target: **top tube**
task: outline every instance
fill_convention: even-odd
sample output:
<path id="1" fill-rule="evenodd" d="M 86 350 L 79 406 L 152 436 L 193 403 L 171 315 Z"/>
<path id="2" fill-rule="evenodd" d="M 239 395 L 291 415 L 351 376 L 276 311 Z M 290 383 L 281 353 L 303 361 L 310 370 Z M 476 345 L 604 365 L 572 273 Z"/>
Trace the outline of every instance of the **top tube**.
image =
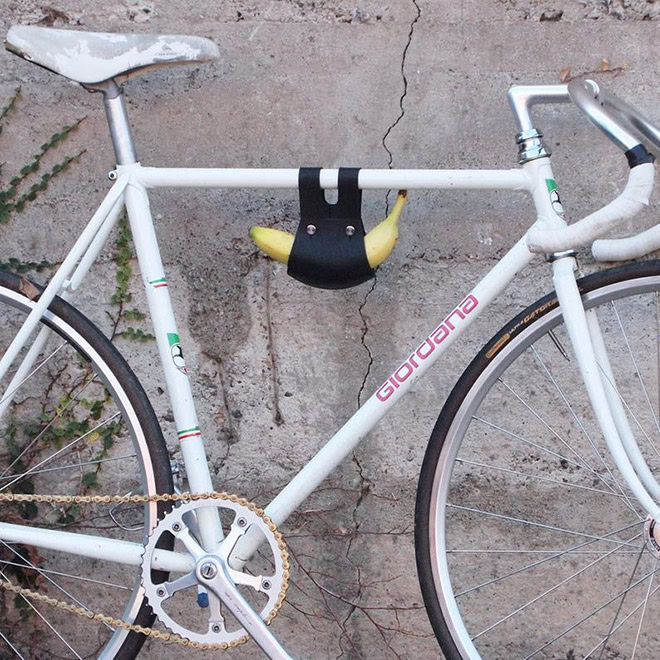
<path id="1" fill-rule="evenodd" d="M 384 190 L 395 189 L 443 189 L 510 190 L 526 191 L 530 189 L 530 179 L 522 169 L 494 170 L 374 169 L 360 169 L 358 183 L 360 189 Z M 117 167 L 119 172 L 130 171 L 131 175 L 147 187 L 188 187 L 298 189 L 299 169 L 233 168 L 170 168 L 142 167 L 137 164 Z M 320 173 L 320 186 L 325 189 L 337 189 L 338 169 L 322 169 Z"/>

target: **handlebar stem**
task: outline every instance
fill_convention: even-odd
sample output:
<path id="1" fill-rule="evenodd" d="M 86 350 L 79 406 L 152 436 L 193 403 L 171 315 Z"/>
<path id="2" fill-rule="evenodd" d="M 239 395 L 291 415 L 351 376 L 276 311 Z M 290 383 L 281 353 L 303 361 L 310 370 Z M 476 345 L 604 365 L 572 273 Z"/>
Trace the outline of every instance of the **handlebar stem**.
<path id="1" fill-rule="evenodd" d="M 566 103 L 571 101 L 568 91 L 568 85 L 564 84 L 557 85 L 515 85 L 510 88 L 507 95 L 511 106 L 519 133 L 524 133 L 534 129 L 530 113 L 531 106 L 540 103 Z"/>

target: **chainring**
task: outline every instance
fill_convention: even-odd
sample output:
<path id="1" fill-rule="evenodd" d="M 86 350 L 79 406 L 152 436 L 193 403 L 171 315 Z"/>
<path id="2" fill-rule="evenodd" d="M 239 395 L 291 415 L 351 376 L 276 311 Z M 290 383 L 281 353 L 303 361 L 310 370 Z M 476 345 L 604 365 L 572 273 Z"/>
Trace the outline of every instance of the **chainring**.
<path id="1" fill-rule="evenodd" d="M 281 535 L 267 516 L 253 504 L 242 498 L 227 495 L 227 499 L 195 500 L 179 504 L 164 516 L 151 533 L 144 551 L 141 569 L 142 584 L 148 601 L 159 621 L 171 631 L 185 639 L 202 644 L 221 644 L 233 647 L 250 639 L 227 607 L 212 593 L 200 586 L 193 565 L 189 572 L 178 574 L 165 582 L 157 583 L 152 580 L 153 560 L 160 540 L 166 534 L 176 538 L 188 533 L 201 546 L 197 521 L 200 510 L 210 507 L 217 508 L 226 536 L 213 553 L 227 560 L 238 542 L 249 530 L 257 530 L 265 537 L 255 557 L 258 569 L 268 570 L 268 574 L 249 572 L 254 561 L 249 561 L 242 570 L 228 569 L 231 579 L 265 622 L 269 624 L 280 609 L 288 586 L 289 568 L 288 553 Z M 200 620 L 200 613 L 206 613 L 206 621 Z"/>

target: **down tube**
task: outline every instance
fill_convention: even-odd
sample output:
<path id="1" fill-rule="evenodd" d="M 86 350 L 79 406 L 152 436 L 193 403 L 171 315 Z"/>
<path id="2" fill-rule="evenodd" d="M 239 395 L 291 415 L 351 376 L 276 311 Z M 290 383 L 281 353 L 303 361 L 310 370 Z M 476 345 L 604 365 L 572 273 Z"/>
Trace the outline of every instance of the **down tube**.
<path id="1" fill-rule="evenodd" d="M 427 337 L 424 341 L 392 375 L 344 425 L 276 497 L 265 509 L 265 513 L 279 526 L 353 449 L 393 406 L 472 322 L 509 284 L 518 273 L 531 262 L 534 257 L 527 248 L 526 236 L 523 236 L 473 290 Z"/>

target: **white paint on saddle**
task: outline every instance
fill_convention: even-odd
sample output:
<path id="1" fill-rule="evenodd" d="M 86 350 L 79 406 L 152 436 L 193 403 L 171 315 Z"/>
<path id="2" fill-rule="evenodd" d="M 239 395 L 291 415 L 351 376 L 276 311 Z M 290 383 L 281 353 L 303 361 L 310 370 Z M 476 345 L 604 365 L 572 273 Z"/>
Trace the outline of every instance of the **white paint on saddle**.
<path id="1" fill-rule="evenodd" d="M 12 52 L 77 82 L 89 84 L 96 83 L 118 76 L 125 78 L 139 73 L 147 68 L 180 64 L 212 61 L 219 57 L 218 48 L 211 40 L 199 37 L 162 35 L 99 33 L 17 25 L 10 28 L 5 45 Z"/>

